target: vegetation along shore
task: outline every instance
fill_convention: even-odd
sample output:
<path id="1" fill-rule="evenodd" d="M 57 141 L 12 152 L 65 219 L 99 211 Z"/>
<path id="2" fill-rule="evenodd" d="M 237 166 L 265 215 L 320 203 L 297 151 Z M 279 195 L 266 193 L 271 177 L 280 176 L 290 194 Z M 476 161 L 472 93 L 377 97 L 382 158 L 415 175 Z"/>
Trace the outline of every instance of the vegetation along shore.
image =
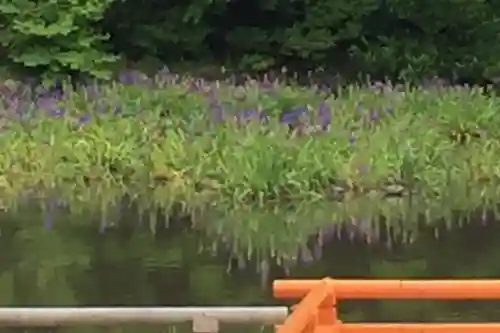
<path id="1" fill-rule="evenodd" d="M 263 80 L 239 86 L 162 74 L 129 83 L 97 84 L 54 92 L 29 89 L 14 81 L 4 85 L 0 161 L 0 195 L 3 210 L 16 210 L 36 198 L 46 215 L 46 226 L 51 227 L 51 216 L 61 210 L 101 214 L 103 223 L 120 213 L 124 202 L 135 205 L 152 225 L 181 215 L 212 232 L 238 238 L 238 248 L 293 249 L 322 227 L 333 222 L 348 221 L 376 236 L 380 220 L 407 231 L 414 230 L 419 222 L 467 220 L 474 213 L 494 212 L 500 199 L 500 171 L 497 160 L 500 155 L 499 119 L 500 97 L 473 88 L 432 86 L 424 89 L 390 85 L 350 86 L 339 90 L 334 96 L 319 87 L 301 87 Z"/>

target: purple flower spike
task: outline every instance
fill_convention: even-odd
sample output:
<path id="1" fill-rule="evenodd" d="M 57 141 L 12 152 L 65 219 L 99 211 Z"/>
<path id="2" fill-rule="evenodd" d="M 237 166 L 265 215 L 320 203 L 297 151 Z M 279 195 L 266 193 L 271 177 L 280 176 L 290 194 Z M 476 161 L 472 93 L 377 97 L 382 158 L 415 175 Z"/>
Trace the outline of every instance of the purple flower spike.
<path id="1" fill-rule="evenodd" d="M 64 115 L 65 111 L 62 109 L 58 108 L 50 111 L 50 115 L 54 117 L 59 117 Z"/>
<path id="2" fill-rule="evenodd" d="M 224 110 L 223 106 L 218 103 L 211 103 L 210 107 L 213 117 L 214 122 L 216 123 L 220 123 L 224 121 Z"/>
<path id="3" fill-rule="evenodd" d="M 300 117 L 306 114 L 307 112 L 307 108 L 302 106 L 303 107 L 298 107 L 293 109 L 289 111 L 285 111 L 281 119 L 282 123 L 291 125 L 295 124 L 300 121 Z"/>
<path id="4" fill-rule="evenodd" d="M 133 73 L 132 72 L 128 70 L 124 70 L 119 73 L 119 77 L 118 78 L 120 83 L 126 84 L 130 84 L 134 83 Z"/>
<path id="5" fill-rule="evenodd" d="M 118 78 L 120 83 L 125 84 L 130 84 L 145 83 L 148 79 L 147 75 L 137 70 L 126 69 L 126 70 L 121 71 Z"/>
<path id="6" fill-rule="evenodd" d="M 270 77 L 266 74 L 265 73 L 263 80 L 260 84 L 260 88 L 264 90 L 272 90 L 274 87 L 274 85 L 269 78 Z"/>
<path id="7" fill-rule="evenodd" d="M 329 128 L 331 124 L 332 117 L 330 108 L 324 100 L 323 102 L 321 102 L 318 108 L 318 112 L 319 120 L 321 128 L 323 131 L 327 131 Z"/>
<path id="8" fill-rule="evenodd" d="M 303 116 L 308 112 L 307 108 L 302 106 L 303 107 L 298 107 L 291 110 L 287 112 L 285 111 L 282 115 L 280 122 L 288 126 L 289 133 L 295 133 L 301 135 L 303 135 L 306 130 L 306 125 L 301 121 Z"/>
<path id="9" fill-rule="evenodd" d="M 240 114 L 240 119 L 247 119 L 258 118 L 259 116 L 259 112 L 255 109 L 244 109 Z"/>
<path id="10" fill-rule="evenodd" d="M 380 120 L 380 113 L 376 110 L 371 109 L 369 113 L 369 117 L 370 121 L 376 121 Z"/>
<path id="11" fill-rule="evenodd" d="M 79 125 L 80 124 L 84 124 L 88 122 L 91 118 L 91 116 L 88 112 L 88 114 L 82 116 L 78 118 Z"/>
<path id="12" fill-rule="evenodd" d="M 268 111 L 264 110 L 262 111 L 261 111 L 260 115 L 260 119 L 263 124 L 268 124 L 269 122 L 269 116 Z"/>

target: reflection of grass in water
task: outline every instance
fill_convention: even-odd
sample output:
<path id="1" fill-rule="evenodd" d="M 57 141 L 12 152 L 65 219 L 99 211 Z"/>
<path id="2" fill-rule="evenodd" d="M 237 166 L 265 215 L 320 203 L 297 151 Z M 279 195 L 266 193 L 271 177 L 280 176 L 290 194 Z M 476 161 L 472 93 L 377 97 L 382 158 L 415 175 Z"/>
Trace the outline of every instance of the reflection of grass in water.
<path id="1" fill-rule="evenodd" d="M 4 124 L 0 142 L 5 149 L 0 152 L 0 192 L 5 210 L 15 207 L 27 193 L 41 197 L 62 197 L 74 212 L 88 210 L 102 213 L 105 221 L 111 213 L 111 208 L 126 194 L 149 213 L 152 226 L 157 222 L 157 209 L 171 215 L 175 206 L 201 223 L 211 220 L 209 225 L 214 232 L 233 234 L 242 247 L 288 251 L 321 225 L 354 217 L 364 217 L 376 222 L 381 215 L 390 223 L 403 219 L 405 228 L 412 228 L 419 216 L 425 216 L 428 222 L 439 219 L 451 221 L 453 212 L 468 212 L 484 206 L 496 209 L 500 180 L 497 165 L 500 147 L 496 133 L 500 120 L 493 116 L 499 107 L 498 98 L 462 90 L 418 90 L 386 94 L 350 87 L 337 99 L 324 99 L 310 90 L 287 87 L 274 87 L 270 93 L 255 85 L 237 89 L 227 86 L 219 87 L 207 98 L 198 86 L 195 92 L 187 93 L 185 85 L 180 83 L 164 88 L 116 85 L 102 88 L 96 100 L 76 93 L 59 107 L 68 110 L 65 120 L 49 118 Z M 241 109 L 265 108 L 272 118 L 267 125 L 247 119 L 237 124 L 232 119 Z M 283 109 L 296 111 L 302 107 L 303 111 L 294 136 L 277 121 Z M 320 106 L 323 101 L 332 110 L 333 118 L 329 131 L 308 135 L 297 135 L 321 124 Z M 212 122 L 214 105 L 222 107 L 232 120 L 217 125 Z"/>

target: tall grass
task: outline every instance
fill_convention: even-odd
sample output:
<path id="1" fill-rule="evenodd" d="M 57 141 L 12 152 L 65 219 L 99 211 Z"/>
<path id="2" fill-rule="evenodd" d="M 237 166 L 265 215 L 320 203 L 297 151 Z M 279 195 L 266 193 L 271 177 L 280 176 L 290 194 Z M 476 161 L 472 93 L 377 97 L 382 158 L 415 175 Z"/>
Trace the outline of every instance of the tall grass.
<path id="1" fill-rule="evenodd" d="M 269 82 L 253 82 L 237 87 L 221 83 L 209 83 L 193 79 L 182 79 L 163 76 L 145 80 L 139 84 L 111 84 L 87 86 L 57 95 L 28 93 L 21 86 L 9 87 L 4 95 L 0 137 L 0 203 L 4 210 L 12 210 L 29 200 L 38 199 L 45 210 L 50 211 L 60 204 L 75 212 L 92 212 L 107 215 L 125 196 L 148 213 L 153 226 L 159 215 L 188 214 L 192 220 L 215 232 L 232 236 L 239 241 L 237 246 L 288 249 L 306 241 L 306 236 L 325 225 L 346 220 L 369 220 L 375 233 L 379 219 L 411 230 L 422 217 L 429 223 L 444 219 L 451 222 L 456 214 L 466 219 L 476 210 L 496 210 L 500 197 L 500 142 L 498 132 L 500 125 L 500 99 L 496 96 L 486 96 L 476 89 L 434 87 L 425 89 L 385 87 L 381 89 L 353 86 L 338 91 L 335 97 L 316 87 L 302 88 Z"/>

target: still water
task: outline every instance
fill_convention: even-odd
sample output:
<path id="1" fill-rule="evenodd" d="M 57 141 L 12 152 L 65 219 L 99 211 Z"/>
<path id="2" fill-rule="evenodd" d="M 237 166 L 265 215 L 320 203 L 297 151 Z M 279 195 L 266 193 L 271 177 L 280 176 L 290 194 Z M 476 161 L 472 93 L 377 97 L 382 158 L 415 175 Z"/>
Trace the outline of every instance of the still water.
<path id="1" fill-rule="evenodd" d="M 154 236 L 146 225 L 141 227 L 133 223 L 122 223 L 99 233 L 98 221 L 61 219 L 49 230 L 32 218 L 8 217 L 3 216 L 0 231 L 0 306 L 59 306 L 66 305 L 121 306 L 249 305 L 268 305 L 283 304 L 272 299 L 270 290 L 271 280 L 285 276 L 315 278 L 325 277 L 354 278 L 382 277 L 393 278 L 445 278 L 500 277 L 500 224 L 492 222 L 485 225 L 473 224 L 441 233 L 437 239 L 434 229 L 425 229 L 412 244 L 403 244 L 396 241 L 390 246 L 384 241 L 367 244 L 366 240 L 342 233 L 322 245 L 321 259 L 313 260 L 306 255 L 294 265 L 286 268 L 271 263 L 264 274 L 255 260 L 246 261 L 235 257 L 221 246 L 216 252 L 208 250 L 214 239 L 208 239 L 203 230 L 194 230 L 185 223 L 174 223 L 167 229 L 159 229 Z M 341 302 L 341 319 L 345 321 L 500 321 L 500 302 L 376 301 Z M 137 327 L 54 329 L 1 329 L 2 332 L 63 332 L 67 333 L 100 332 L 189 332 L 189 326 L 175 327 Z M 259 332 L 270 328 L 236 325 L 222 329 L 236 333 Z"/>

